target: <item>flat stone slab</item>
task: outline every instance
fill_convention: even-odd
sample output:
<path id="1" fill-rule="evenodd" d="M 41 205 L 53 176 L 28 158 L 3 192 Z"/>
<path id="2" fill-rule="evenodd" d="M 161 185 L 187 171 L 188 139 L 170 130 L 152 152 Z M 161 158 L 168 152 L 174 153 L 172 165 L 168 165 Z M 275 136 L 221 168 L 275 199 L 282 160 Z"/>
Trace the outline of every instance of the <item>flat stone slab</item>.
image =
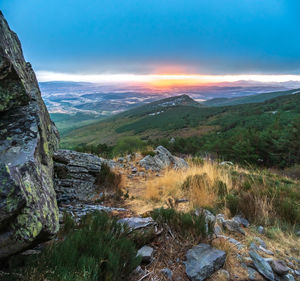
<path id="1" fill-rule="evenodd" d="M 202 243 L 194 247 L 187 252 L 186 256 L 187 260 L 185 263 L 186 268 L 186 272 L 191 281 L 200 281 L 204 280 L 212 275 L 212 274 L 223 266 L 226 258 L 226 253 L 223 251 L 214 248 L 207 244 Z"/>

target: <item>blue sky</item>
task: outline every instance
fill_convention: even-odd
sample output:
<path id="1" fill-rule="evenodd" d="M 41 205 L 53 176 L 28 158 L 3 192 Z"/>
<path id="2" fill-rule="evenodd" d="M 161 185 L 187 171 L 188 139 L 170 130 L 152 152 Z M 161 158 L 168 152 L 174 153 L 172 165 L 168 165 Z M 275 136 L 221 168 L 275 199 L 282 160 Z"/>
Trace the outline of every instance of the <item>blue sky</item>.
<path id="1" fill-rule="evenodd" d="M 17 32 L 22 42 L 26 59 L 31 62 L 36 70 L 75 73 L 135 73 L 139 74 L 173 72 L 212 74 L 300 74 L 300 0 L 294 0 L 51 0 L 47 1 L 37 0 L 1 0 L 1 9 L 13 30 Z"/>

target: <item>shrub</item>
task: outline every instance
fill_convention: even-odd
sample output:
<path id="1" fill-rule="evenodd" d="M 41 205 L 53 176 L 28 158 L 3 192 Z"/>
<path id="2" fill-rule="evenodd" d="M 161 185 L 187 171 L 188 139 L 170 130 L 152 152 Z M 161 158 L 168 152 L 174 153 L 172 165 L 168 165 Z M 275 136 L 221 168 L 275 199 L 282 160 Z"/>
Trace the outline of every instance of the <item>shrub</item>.
<path id="1" fill-rule="evenodd" d="M 149 155 L 153 157 L 157 154 L 152 150 L 144 150 L 146 151 L 142 151 L 141 153 L 143 157 L 144 157 Z"/>
<path id="2" fill-rule="evenodd" d="M 95 184 L 100 188 L 103 188 L 112 191 L 114 191 L 115 195 L 120 197 L 122 194 L 122 178 L 121 174 L 116 173 L 113 171 L 111 169 L 106 163 L 102 163 L 100 171 L 98 174 L 96 178 Z"/>
<path id="3" fill-rule="evenodd" d="M 96 213 L 85 216 L 75 230 L 69 232 L 65 239 L 48 247 L 42 254 L 27 270 L 25 280 L 39 281 L 44 280 L 54 281 L 58 280 L 63 281 L 89 281 L 110 280 L 114 281 L 121 280 L 127 280 L 129 275 L 139 264 L 141 260 L 136 255 L 137 252 L 134 243 L 128 238 L 129 232 L 124 226 L 118 223 L 116 219 L 111 218 L 105 213 L 100 213 Z"/>
<path id="4" fill-rule="evenodd" d="M 205 174 L 201 174 L 191 175 L 186 178 L 181 187 L 184 190 L 189 190 L 193 187 L 200 189 L 206 188 L 208 179 L 207 176 L 207 174 L 203 173 Z"/>
<path id="5" fill-rule="evenodd" d="M 119 139 L 119 140 L 113 149 L 113 155 L 116 156 L 134 153 L 134 152 L 139 151 L 145 148 L 146 144 L 146 143 L 141 140 L 140 138 L 136 137 L 126 137 Z"/>
<path id="6" fill-rule="evenodd" d="M 196 216 L 193 212 L 185 213 L 177 211 L 171 208 L 168 209 L 160 208 L 152 211 L 151 215 L 153 219 L 157 222 L 161 224 L 167 224 L 171 229 L 177 233 L 182 236 L 192 236 L 199 239 L 205 237 L 206 233 L 206 229 L 205 218 L 202 216 Z"/>
<path id="7" fill-rule="evenodd" d="M 227 206 L 230 211 L 232 215 L 236 215 L 238 213 L 239 209 L 239 199 L 238 195 L 231 193 L 226 196 L 226 200 Z"/>

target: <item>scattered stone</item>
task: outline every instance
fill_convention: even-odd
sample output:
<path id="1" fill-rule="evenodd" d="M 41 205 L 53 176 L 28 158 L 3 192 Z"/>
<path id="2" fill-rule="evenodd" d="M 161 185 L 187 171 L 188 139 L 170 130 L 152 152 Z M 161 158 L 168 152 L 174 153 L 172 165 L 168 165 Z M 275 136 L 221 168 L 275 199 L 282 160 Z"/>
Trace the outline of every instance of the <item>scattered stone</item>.
<path id="1" fill-rule="evenodd" d="M 288 274 L 282 277 L 282 281 L 295 281 L 295 280 L 293 276 L 294 275 Z"/>
<path id="2" fill-rule="evenodd" d="M 223 225 L 223 227 L 232 232 L 237 232 L 242 234 L 245 235 L 245 232 L 236 221 L 232 220 L 224 220 Z"/>
<path id="3" fill-rule="evenodd" d="M 138 170 L 137 169 L 136 167 L 133 167 L 131 171 L 133 174 L 136 174 Z"/>
<path id="4" fill-rule="evenodd" d="M 257 233 L 263 234 L 264 232 L 264 227 L 262 226 L 258 226 L 257 231 L 259 232 Z"/>
<path id="5" fill-rule="evenodd" d="M 261 246 L 266 249 L 267 249 L 267 247 L 264 241 L 259 237 L 254 237 L 255 241 Z"/>
<path id="6" fill-rule="evenodd" d="M 144 246 L 138 250 L 137 255 L 138 256 L 142 257 L 142 262 L 146 263 L 150 263 L 152 261 L 153 249 L 153 248 L 148 246 Z"/>
<path id="7" fill-rule="evenodd" d="M 228 161 L 224 161 L 222 162 L 218 165 L 225 166 L 233 166 L 234 165 L 233 162 Z"/>
<path id="8" fill-rule="evenodd" d="M 203 216 L 205 220 L 205 224 L 206 232 L 207 234 L 209 231 L 209 226 L 213 224 L 215 222 L 216 218 L 209 210 L 202 208 L 198 208 L 200 209 L 196 209 L 195 214 L 197 216 Z"/>
<path id="9" fill-rule="evenodd" d="M 221 227 L 216 223 L 215 225 L 214 223 L 213 230 L 215 235 L 218 236 L 222 235 L 223 232 Z"/>
<path id="10" fill-rule="evenodd" d="M 167 280 L 172 281 L 173 279 L 173 272 L 168 268 L 164 268 L 160 271 L 169 279 Z"/>
<path id="11" fill-rule="evenodd" d="M 223 225 L 223 223 L 225 220 L 225 216 L 222 214 L 217 214 L 216 217 L 216 222 L 221 225 Z"/>
<path id="12" fill-rule="evenodd" d="M 218 235 L 217 238 L 222 238 L 226 240 L 230 243 L 232 244 L 240 250 L 244 248 L 245 246 L 241 243 L 233 238 L 226 236 L 222 235 Z"/>
<path id="13" fill-rule="evenodd" d="M 270 265 L 265 259 L 258 255 L 256 251 L 254 250 L 250 250 L 249 253 L 255 267 L 258 271 L 260 273 L 268 280 L 272 281 L 276 280 L 274 278 L 274 274 Z"/>
<path id="14" fill-rule="evenodd" d="M 250 224 L 247 219 L 244 218 L 238 215 L 232 218 L 232 220 L 233 220 L 240 224 L 241 225 L 242 225 L 247 228 L 247 226 L 248 228 Z"/>
<path id="15" fill-rule="evenodd" d="M 186 272 L 189 278 L 193 281 L 199 281 L 204 280 L 212 275 L 216 271 L 222 267 L 224 263 L 226 258 L 226 254 L 224 251 L 218 250 L 214 248 L 207 244 L 200 244 L 195 246 L 187 252 L 186 256 L 187 260 L 185 263 L 186 267 Z"/>
<path id="16" fill-rule="evenodd" d="M 123 163 L 125 159 L 123 158 L 125 157 L 120 157 L 116 160 L 120 163 Z"/>
<path id="17" fill-rule="evenodd" d="M 273 252 L 267 249 L 266 249 L 260 245 L 259 245 L 258 249 L 268 255 L 272 255 L 273 257 L 274 253 Z"/>
<path id="18" fill-rule="evenodd" d="M 229 272 L 223 269 L 220 269 L 215 276 L 216 280 L 220 280 L 224 281 L 226 280 L 230 280 L 230 276 Z"/>
<path id="19" fill-rule="evenodd" d="M 178 169 L 187 168 L 188 166 L 187 162 L 183 159 L 172 155 L 167 149 L 162 146 L 158 146 L 154 151 L 156 155 L 152 156 L 148 155 L 141 160 L 139 162 L 140 166 L 144 167 L 146 170 L 150 170 L 158 172 L 168 167 L 173 167 L 174 169 Z"/>
<path id="20" fill-rule="evenodd" d="M 284 261 L 280 260 L 272 260 L 270 263 L 270 264 L 272 268 L 275 273 L 281 276 L 288 274 L 289 270 L 289 268 Z"/>
<path id="21" fill-rule="evenodd" d="M 260 274 L 254 269 L 251 267 L 247 267 L 248 275 L 249 280 L 253 281 L 264 280 Z"/>
<path id="22" fill-rule="evenodd" d="M 137 217 L 132 217 L 128 218 L 124 218 L 119 220 L 118 222 L 124 224 L 124 223 L 128 225 L 131 230 L 136 230 L 141 228 L 150 227 L 148 226 L 153 226 L 156 224 L 154 220 L 150 217 L 145 218 Z"/>

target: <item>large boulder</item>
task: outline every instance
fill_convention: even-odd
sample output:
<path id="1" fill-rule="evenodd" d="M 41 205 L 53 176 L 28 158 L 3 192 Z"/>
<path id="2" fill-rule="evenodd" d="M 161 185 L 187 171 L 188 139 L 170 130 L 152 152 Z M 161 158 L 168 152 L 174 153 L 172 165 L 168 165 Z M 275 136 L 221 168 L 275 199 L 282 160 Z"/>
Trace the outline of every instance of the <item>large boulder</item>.
<path id="1" fill-rule="evenodd" d="M 0 13 L 0 259 L 4 258 L 21 251 L 39 242 L 51 238 L 58 230 L 59 226 L 58 211 L 55 192 L 53 186 L 53 166 L 52 155 L 58 144 L 59 140 L 58 133 L 50 118 L 42 99 L 36 78 L 30 64 L 24 60 L 21 45 L 15 33 L 11 31 L 1 12 Z"/>
<path id="2" fill-rule="evenodd" d="M 82 153 L 74 151 L 68 150 L 57 150 L 54 154 L 54 172 L 55 188 L 57 195 L 58 202 L 69 202 L 75 200 L 88 200 L 94 197 L 96 193 L 97 188 L 96 184 L 96 180 L 101 168 L 102 163 L 106 162 L 105 160 L 94 155 L 86 153 Z"/>
<path id="3" fill-rule="evenodd" d="M 158 172 L 163 169 L 169 167 L 173 167 L 171 168 L 178 169 L 187 168 L 188 166 L 187 162 L 183 159 L 172 155 L 167 149 L 162 146 L 158 146 L 154 151 L 156 155 L 152 156 L 148 155 L 141 160 L 140 160 L 139 164 L 147 170 L 157 171 Z"/>
<path id="4" fill-rule="evenodd" d="M 186 268 L 186 272 L 191 281 L 200 281 L 204 280 L 208 278 L 216 271 L 222 267 L 225 261 L 226 257 L 226 253 L 223 251 L 214 248 L 207 244 L 201 244 L 195 246 L 189 250 L 186 255 L 187 261 L 185 262 Z"/>

